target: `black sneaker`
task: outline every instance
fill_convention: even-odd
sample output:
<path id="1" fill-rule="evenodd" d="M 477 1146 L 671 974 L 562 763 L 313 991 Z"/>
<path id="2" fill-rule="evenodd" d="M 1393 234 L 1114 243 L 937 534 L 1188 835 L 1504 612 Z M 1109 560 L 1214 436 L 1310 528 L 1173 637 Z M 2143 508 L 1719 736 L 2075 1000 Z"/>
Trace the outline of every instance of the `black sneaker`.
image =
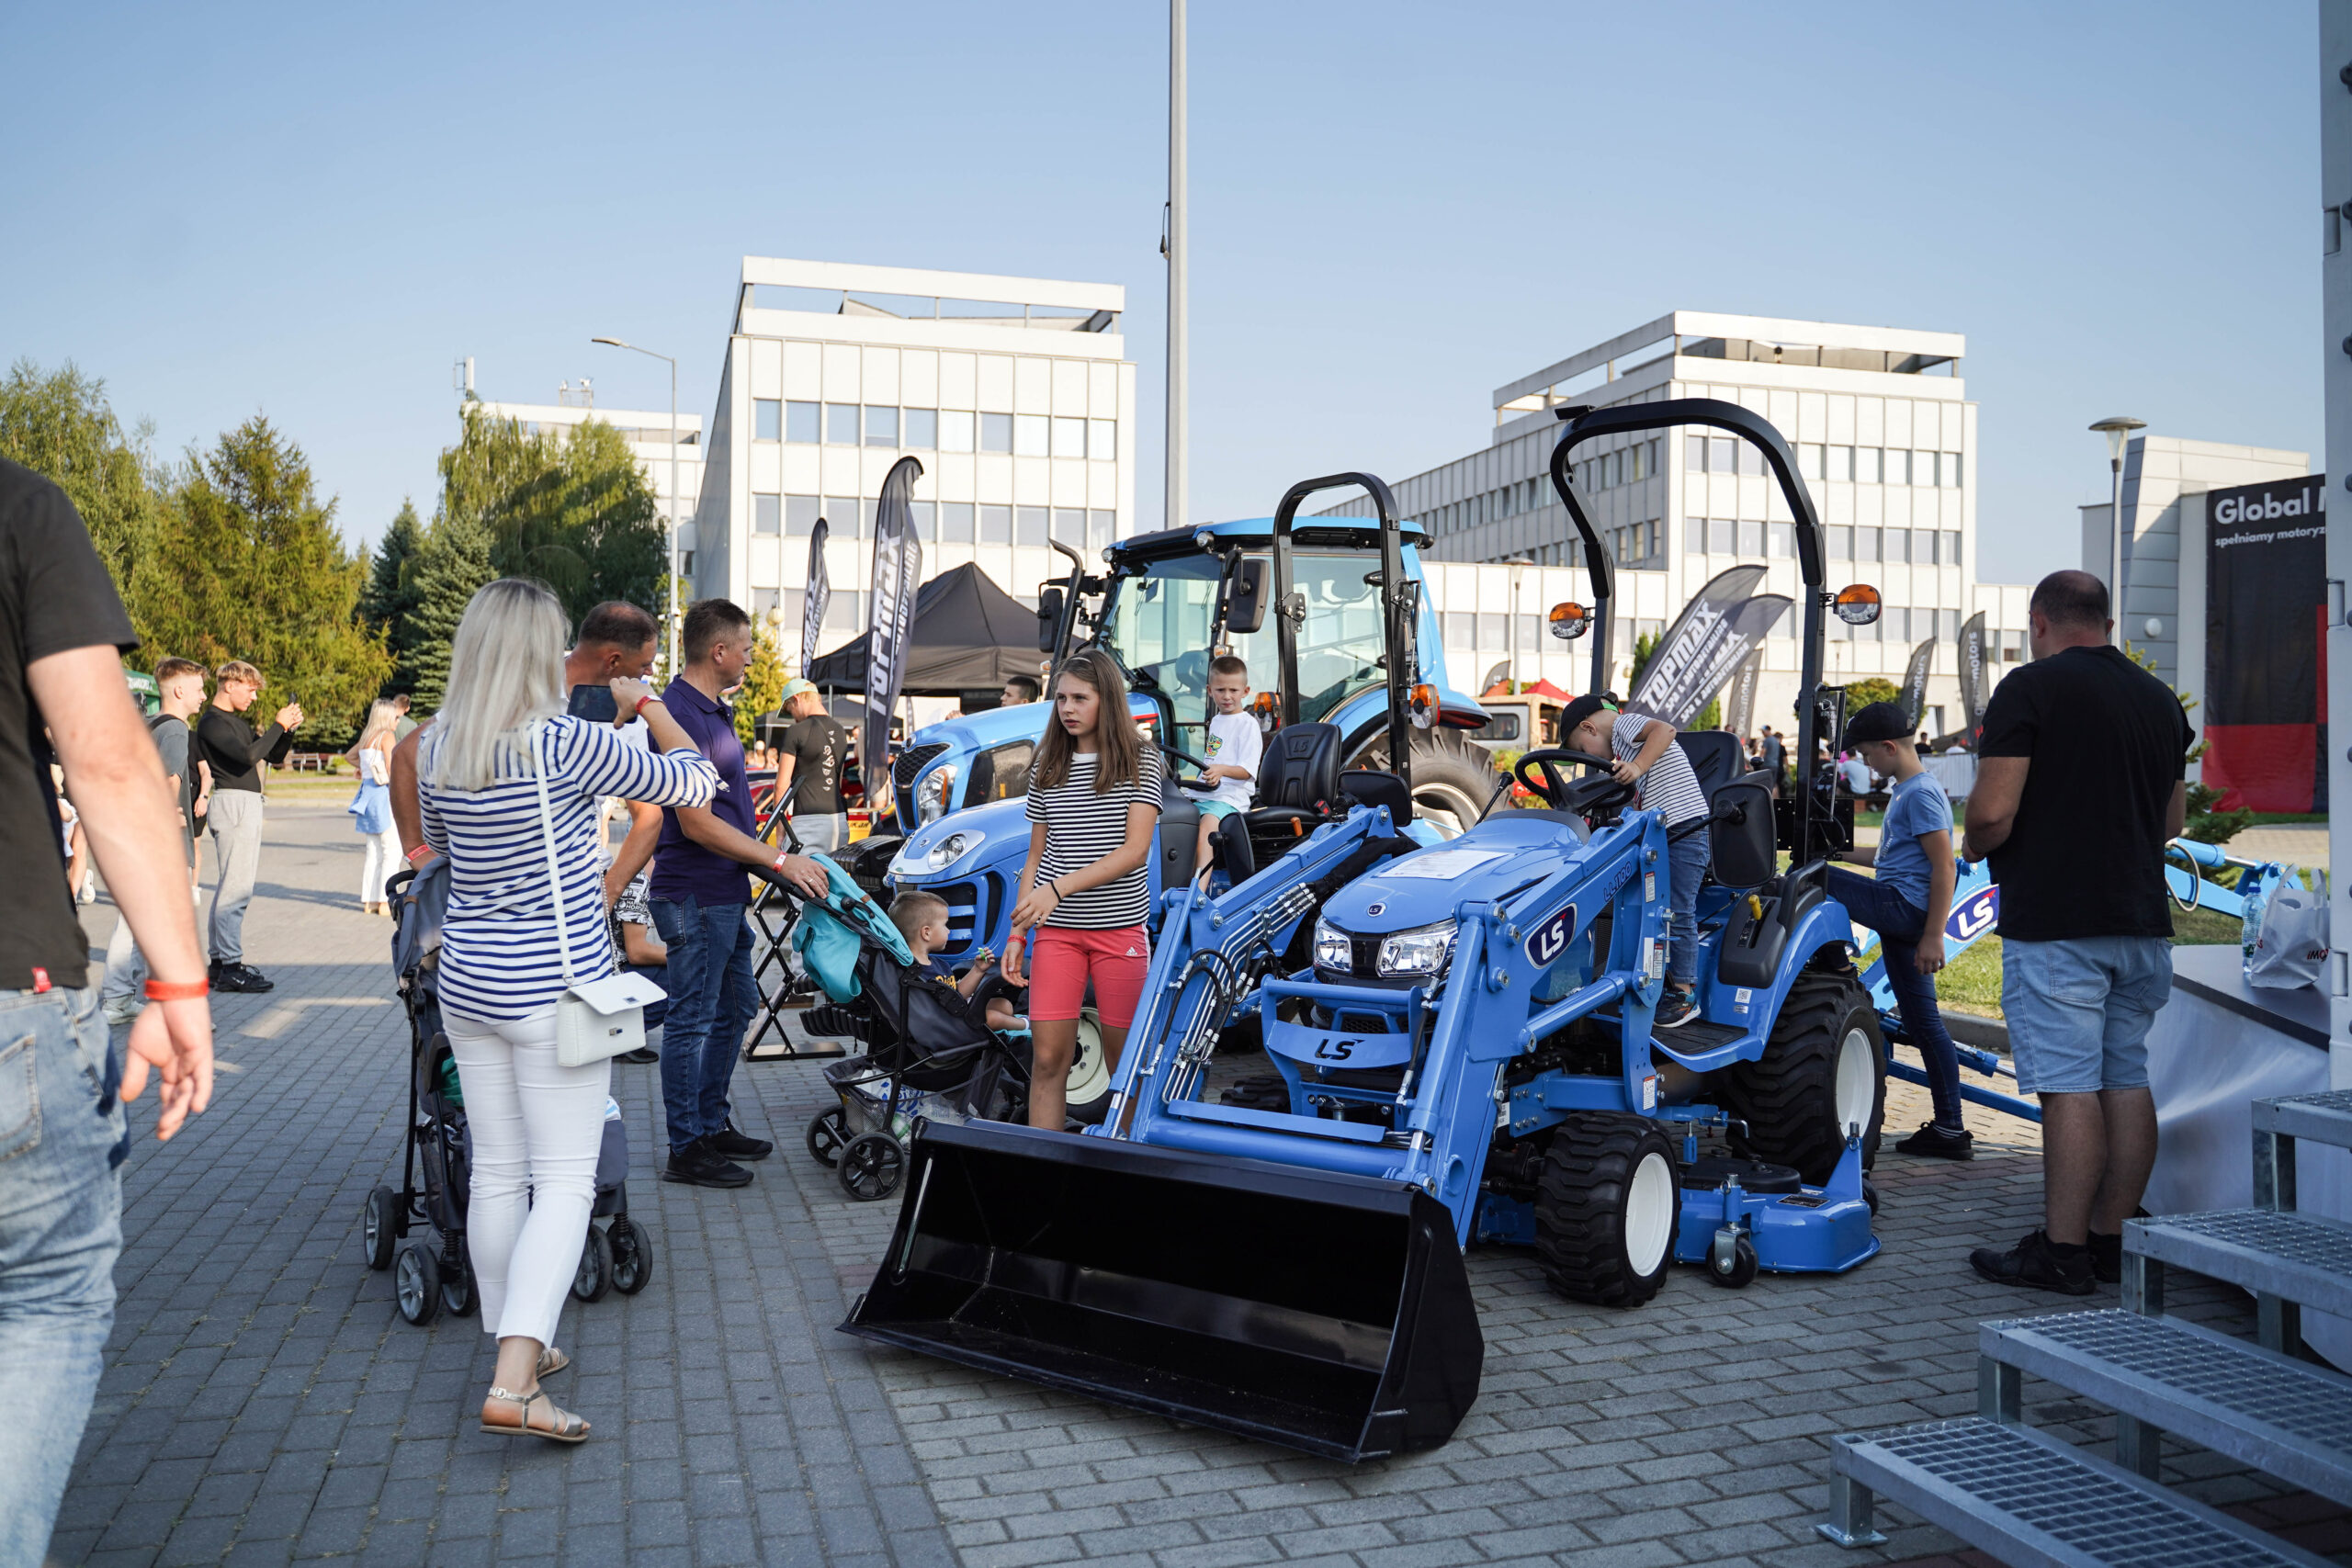
<path id="1" fill-rule="evenodd" d="M 274 989 L 274 983 L 255 970 L 241 963 L 216 965 L 212 973 L 211 987 L 215 991 L 235 993 L 264 993 Z"/>
<path id="2" fill-rule="evenodd" d="M 647 1065 L 657 1063 L 660 1059 L 658 1051 L 652 1046 L 641 1046 L 633 1050 L 619 1054 L 615 1059 L 619 1062 L 635 1065 Z"/>
<path id="3" fill-rule="evenodd" d="M 1996 1283 L 2043 1290 L 2072 1296 L 2087 1296 L 2096 1292 L 2097 1280 L 2087 1249 L 2078 1249 L 2071 1258 L 2061 1258 L 2041 1229 L 2028 1234 L 2014 1249 L 2004 1252 L 1986 1247 L 1973 1250 L 1969 1260 L 1981 1277 Z"/>
<path id="4" fill-rule="evenodd" d="M 738 1130 L 729 1118 L 718 1133 L 707 1136 L 703 1142 L 712 1151 L 727 1159 L 755 1161 L 764 1159 L 774 1151 L 773 1142 L 751 1136 Z"/>
<path id="5" fill-rule="evenodd" d="M 725 1158 L 710 1147 L 710 1139 L 699 1139 L 671 1155 L 661 1175 L 664 1181 L 721 1189 L 738 1189 L 751 1184 L 754 1173 Z"/>
<path id="6" fill-rule="evenodd" d="M 2087 1233 L 2087 1244 L 2096 1277 L 2103 1283 L 2119 1283 L 2121 1277 L 2122 1238 L 2121 1234 L 2103 1235 L 2092 1230 Z M 2151 1217 L 2144 1207 L 2135 1209 L 2132 1218 L 2141 1219 Z"/>
<path id="7" fill-rule="evenodd" d="M 1691 1021 L 1698 1017 L 1693 992 L 1682 991 L 1669 987 L 1665 989 L 1654 1012 L 1654 1028 L 1658 1029 L 1673 1029 Z"/>
<path id="8" fill-rule="evenodd" d="M 1964 1161 L 1973 1159 L 1973 1134 L 1964 1129 L 1951 1130 L 1932 1122 L 1923 1125 L 1913 1134 L 1898 1142 L 1894 1146 L 1897 1152 L 1909 1155 Z"/>

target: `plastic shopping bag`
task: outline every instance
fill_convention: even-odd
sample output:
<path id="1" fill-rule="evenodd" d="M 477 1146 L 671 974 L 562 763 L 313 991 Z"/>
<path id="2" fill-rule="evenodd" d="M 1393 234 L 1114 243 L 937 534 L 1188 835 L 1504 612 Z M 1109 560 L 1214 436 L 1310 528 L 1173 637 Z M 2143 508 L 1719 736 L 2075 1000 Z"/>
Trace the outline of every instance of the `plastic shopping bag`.
<path id="1" fill-rule="evenodd" d="M 2243 943 L 2245 978 L 2249 986 L 2268 988 L 2298 988 L 2316 984 L 2330 946 L 2330 917 L 2325 892 L 2303 889 L 2290 878 L 2273 890 L 2256 916 L 2247 921 Z"/>

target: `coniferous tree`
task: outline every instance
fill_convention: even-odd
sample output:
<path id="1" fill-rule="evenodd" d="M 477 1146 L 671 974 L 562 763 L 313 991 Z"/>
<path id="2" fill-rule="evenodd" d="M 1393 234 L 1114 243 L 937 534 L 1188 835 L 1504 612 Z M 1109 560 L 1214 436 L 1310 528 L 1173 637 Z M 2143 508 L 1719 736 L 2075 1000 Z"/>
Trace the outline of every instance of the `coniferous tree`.
<path id="1" fill-rule="evenodd" d="M 443 495 L 439 515 L 480 521 L 490 532 L 492 562 L 500 574 L 537 579 L 556 591 L 574 625 L 598 602 L 621 599 L 660 614 L 667 549 L 653 495 L 617 430 L 597 420 L 574 425 L 565 439 L 545 431 L 527 434 L 514 420 L 493 418 L 469 407 L 460 442 L 442 455 Z"/>
<path id="2" fill-rule="evenodd" d="M 474 516 L 438 517 L 414 556 L 411 582 L 414 599 L 406 622 L 410 636 L 396 682 L 404 682 L 419 718 L 435 712 L 446 695 L 453 636 L 473 594 L 498 574 L 492 564 L 491 536 L 488 527 Z"/>
<path id="3" fill-rule="evenodd" d="M 411 501 L 405 500 L 373 552 L 368 583 L 360 599 L 359 615 L 369 626 L 383 633 L 395 666 L 387 692 L 408 691 L 400 674 L 413 632 L 410 623 L 415 602 L 412 580 L 414 559 L 423 544 L 424 530 Z"/>

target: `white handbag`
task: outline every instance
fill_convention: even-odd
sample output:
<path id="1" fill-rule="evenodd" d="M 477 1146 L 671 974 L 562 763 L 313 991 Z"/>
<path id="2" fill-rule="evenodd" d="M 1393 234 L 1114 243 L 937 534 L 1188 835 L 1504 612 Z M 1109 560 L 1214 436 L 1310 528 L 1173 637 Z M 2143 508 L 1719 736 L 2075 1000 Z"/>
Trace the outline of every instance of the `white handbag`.
<path id="1" fill-rule="evenodd" d="M 559 1065 L 568 1067 L 586 1066 L 644 1045 L 644 1008 L 663 999 L 666 993 L 641 976 L 620 973 L 584 982 L 575 979 L 562 906 L 562 886 L 547 784 L 547 761 L 541 742 L 545 725 L 533 726 L 532 748 L 544 843 L 547 851 L 562 976 L 567 986 L 556 1007 L 556 1047 Z"/>

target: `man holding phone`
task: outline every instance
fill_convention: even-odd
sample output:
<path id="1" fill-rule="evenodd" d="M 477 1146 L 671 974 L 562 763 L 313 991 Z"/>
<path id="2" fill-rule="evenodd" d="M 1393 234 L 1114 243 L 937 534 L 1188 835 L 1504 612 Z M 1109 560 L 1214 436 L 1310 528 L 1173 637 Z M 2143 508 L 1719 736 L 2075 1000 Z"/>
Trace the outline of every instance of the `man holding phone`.
<path id="1" fill-rule="evenodd" d="M 261 764 L 283 762 L 304 716 L 298 704 L 281 705 L 269 727 L 258 733 L 244 713 L 254 706 L 266 683 L 260 671 L 243 660 L 231 660 L 217 669 L 218 692 L 197 726 L 198 750 L 211 770 L 213 794 L 206 815 L 220 869 L 209 928 L 209 981 L 215 991 L 257 993 L 274 989 L 274 983 L 243 961 L 242 926 L 257 877 L 264 812 Z"/>

